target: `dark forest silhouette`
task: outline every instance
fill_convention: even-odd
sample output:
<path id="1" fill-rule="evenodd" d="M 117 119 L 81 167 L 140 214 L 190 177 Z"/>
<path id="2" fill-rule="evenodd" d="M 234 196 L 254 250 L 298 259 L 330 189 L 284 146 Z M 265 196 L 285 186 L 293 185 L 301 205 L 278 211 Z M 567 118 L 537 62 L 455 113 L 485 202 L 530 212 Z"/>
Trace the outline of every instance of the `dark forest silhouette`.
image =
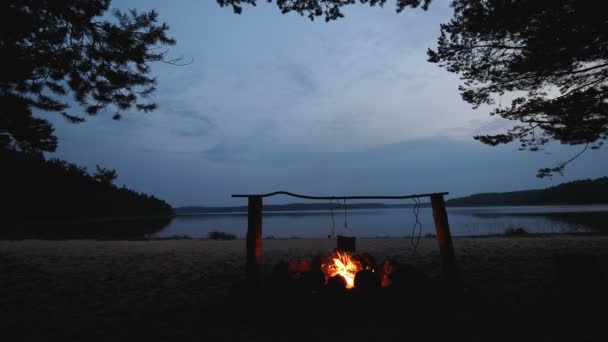
<path id="1" fill-rule="evenodd" d="M 40 221 L 73 218 L 94 218 L 156 216 L 169 216 L 173 214 L 171 207 L 165 202 L 155 197 L 122 187 L 117 187 L 108 180 L 116 171 L 98 168 L 97 173 L 90 175 L 85 168 L 57 159 L 47 160 L 20 152 L 6 151 L 0 154 L 0 163 L 2 167 L 2 177 L 0 177 L 0 187 L 3 191 L 2 219 L 12 221 Z"/>
<path id="2" fill-rule="evenodd" d="M 449 206 L 515 206 L 538 205 L 573 204 L 603 204 L 608 203 L 608 177 L 604 177 L 593 180 L 578 180 L 543 189 L 528 190 L 497 193 L 480 193 L 465 197 L 450 199 L 445 203 Z"/>

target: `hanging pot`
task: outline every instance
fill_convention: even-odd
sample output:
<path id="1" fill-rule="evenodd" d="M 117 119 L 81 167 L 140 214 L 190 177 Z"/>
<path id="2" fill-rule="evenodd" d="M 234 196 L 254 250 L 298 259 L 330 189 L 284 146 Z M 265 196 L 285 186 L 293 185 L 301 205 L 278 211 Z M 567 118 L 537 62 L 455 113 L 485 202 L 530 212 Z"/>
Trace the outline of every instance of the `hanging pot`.
<path id="1" fill-rule="evenodd" d="M 356 250 L 356 237 L 352 236 L 347 236 L 337 235 L 337 250 L 340 251 L 355 252 Z"/>

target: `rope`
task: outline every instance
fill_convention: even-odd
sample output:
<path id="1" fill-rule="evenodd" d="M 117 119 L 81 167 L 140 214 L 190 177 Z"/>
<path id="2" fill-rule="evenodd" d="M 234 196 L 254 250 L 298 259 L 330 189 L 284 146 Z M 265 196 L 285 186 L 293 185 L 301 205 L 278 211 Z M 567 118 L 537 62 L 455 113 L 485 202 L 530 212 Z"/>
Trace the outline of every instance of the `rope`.
<path id="1" fill-rule="evenodd" d="M 335 224 L 333 208 L 333 200 L 329 200 L 331 201 L 329 203 L 330 207 L 332 222 L 332 226 L 330 238 L 331 237 L 333 238 L 335 235 Z"/>
<path id="2" fill-rule="evenodd" d="M 344 226 L 345 230 L 348 230 L 351 234 L 351 236 L 354 236 L 354 233 L 352 229 L 348 227 L 347 222 L 347 209 L 346 198 L 343 199 L 344 203 Z"/>
<path id="3" fill-rule="evenodd" d="M 415 218 L 415 222 L 413 226 L 412 231 L 410 238 L 410 241 L 415 250 L 416 250 L 419 244 L 423 227 L 422 226 L 421 222 L 419 220 L 420 200 L 416 198 L 411 200 L 415 201 L 414 202 L 413 211 Z M 418 227 L 418 233 L 416 238 L 416 230 Z"/>
<path id="4" fill-rule="evenodd" d="M 342 200 L 344 201 L 344 225 L 345 231 L 348 227 L 347 226 L 347 208 L 346 199 Z"/>

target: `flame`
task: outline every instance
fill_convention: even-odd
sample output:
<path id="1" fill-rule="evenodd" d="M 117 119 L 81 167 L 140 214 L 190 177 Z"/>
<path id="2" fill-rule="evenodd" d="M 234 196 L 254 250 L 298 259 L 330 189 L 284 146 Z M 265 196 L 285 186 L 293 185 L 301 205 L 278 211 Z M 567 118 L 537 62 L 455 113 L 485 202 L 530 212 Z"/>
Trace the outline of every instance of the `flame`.
<path id="1" fill-rule="evenodd" d="M 327 279 L 336 275 L 340 275 L 345 279 L 346 283 L 346 288 L 350 289 L 354 288 L 354 282 L 355 276 L 357 272 L 364 269 L 363 265 L 358 260 L 354 260 L 348 253 L 344 252 L 336 252 L 334 257 L 332 257 L 330 262 L 326 264 L 322 264 L 321 268 L 325 274 L 327 284 Z"/>

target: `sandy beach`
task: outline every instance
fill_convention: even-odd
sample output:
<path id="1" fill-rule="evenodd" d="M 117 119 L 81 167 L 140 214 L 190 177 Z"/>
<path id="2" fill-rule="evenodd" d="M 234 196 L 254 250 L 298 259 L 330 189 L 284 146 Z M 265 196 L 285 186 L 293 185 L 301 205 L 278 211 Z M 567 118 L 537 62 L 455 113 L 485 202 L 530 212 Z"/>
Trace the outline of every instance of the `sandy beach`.
<path id="1" fill-rule="evenodd" d="M 147 315 L 162 315 L 195 309 L 213 308 L 225 301 L 236 284 L 244 278 L 245 241 L 185 240 L 141 241 L 109 241 L 77 240 L 57 241 L 25 240 L 21 241 L 0 241 L 0 307 L 4 310 L 3 331 L 16 332 L 33 325 L 38 328 L 27 333 L 40 334 L 85 334 L 103 335 L 120 320 L 137 319 Z M 462 271 L 465 289 L 469 293 L 492 293 L 505 301 L 518 300 L 533 302 L 550 301 L 556 290 L 554 254 L 581 254 L 592 255 L 597 259 L 604 278 L 608 275 L 608 236 L 557 236 L 454 238 L 454 244 L 458 263 Z M 358 251 L 370 253 L 379 261 L 385 258 L 391 258 L 420 268 L 435 281 L 439 281 L 441 266 L 437 241 L 433 238 L 423 238 L 416 250 L 407 238 L 358 239 Z M 335 247 L 335 240 L 288 239 L 290 240 L 263 240 L 263 267 L 268 273 L 278 261 L 309 259 L 316 254 L 326 253 Z M 156 321 L 153 328 L 171 332 L 175 322 L 169 319 Z"/>

